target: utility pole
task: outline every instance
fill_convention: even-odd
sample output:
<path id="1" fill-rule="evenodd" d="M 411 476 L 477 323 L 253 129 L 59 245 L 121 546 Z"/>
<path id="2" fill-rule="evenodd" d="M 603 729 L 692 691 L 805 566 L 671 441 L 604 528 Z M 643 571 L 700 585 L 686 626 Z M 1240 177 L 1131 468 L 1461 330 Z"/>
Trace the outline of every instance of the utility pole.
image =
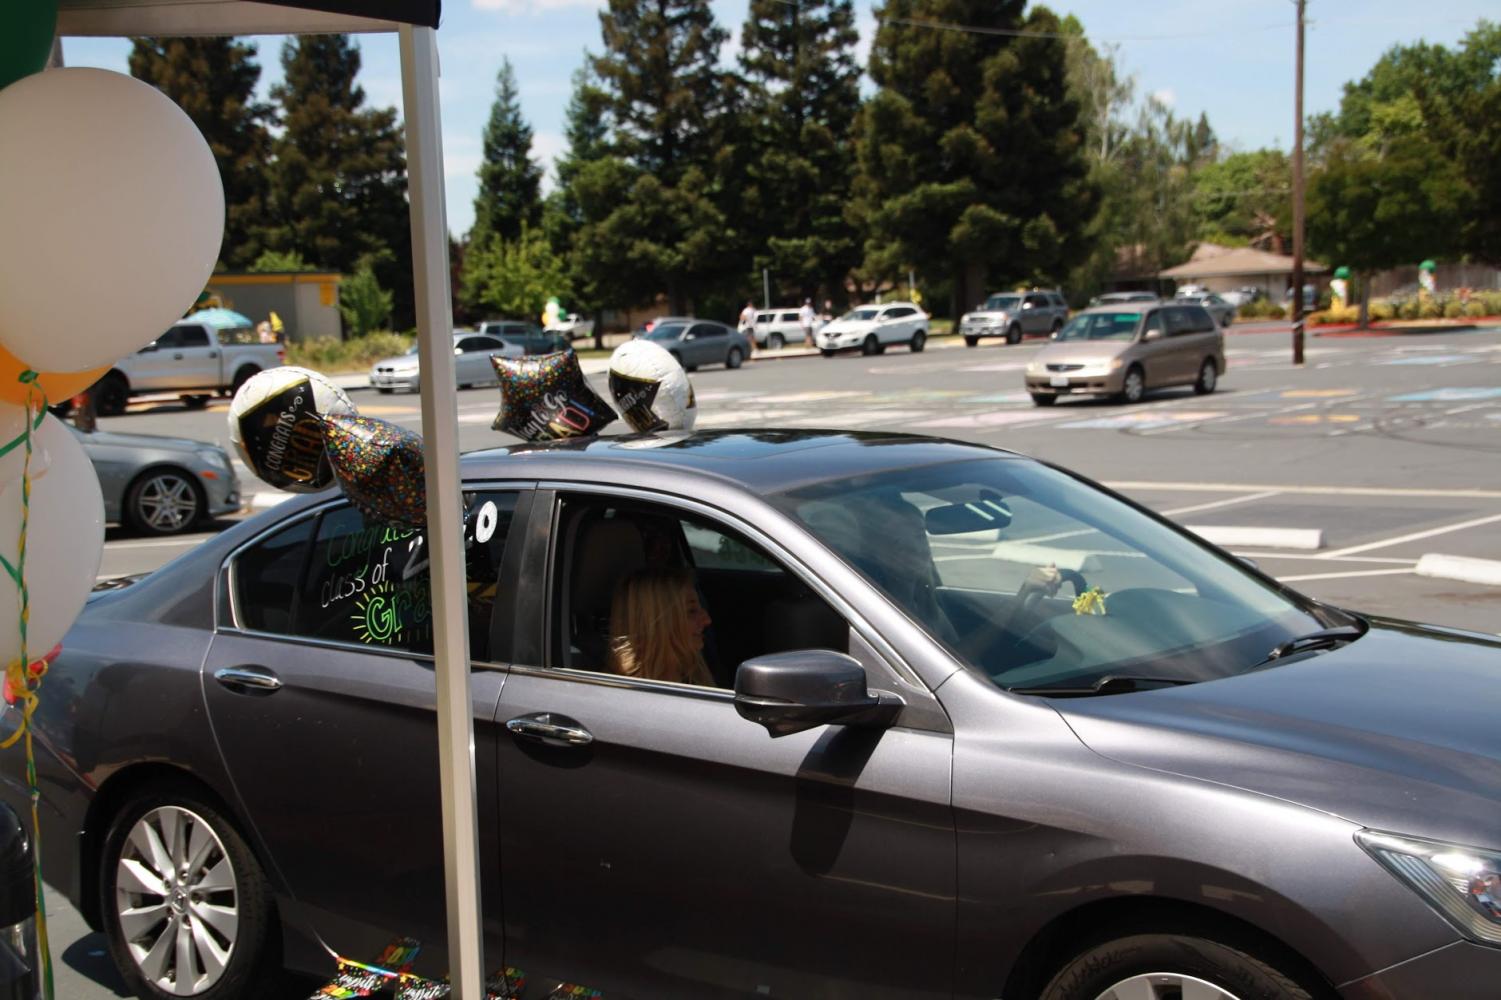
<path id="1" fill-rule="evenodd" d="M 770 298 L 769 283 L 769 268 L 763 268 L 763 295 L 764 303 L 763 308 L 769 311 L 772 307 L 772 303 Z"/>
<path id="2" fill-rule="evenodd" d="M 1293 363 L 1301 366 L 1304 362 L 1304 155 L 1303 129 L 1304 125 L 1303 101 L 1305 12 L 1306 0 L 1295 0 L 1297 7 L 1296 46 L 1295 119 L 1294 145 L 1292 166 L 1293 176 L 1293 241 L 1294 247 L 1292 312 Z"/>

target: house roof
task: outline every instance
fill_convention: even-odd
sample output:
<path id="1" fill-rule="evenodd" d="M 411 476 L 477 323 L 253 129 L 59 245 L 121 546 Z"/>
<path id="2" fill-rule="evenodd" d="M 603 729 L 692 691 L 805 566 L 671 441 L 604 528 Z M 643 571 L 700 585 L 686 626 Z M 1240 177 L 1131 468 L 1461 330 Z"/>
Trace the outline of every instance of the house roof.
<path id="1" fill-rule="evenodd" d="M 1158 273 L 1159 278 L 1192 279 L 1245 275 L 1292 274 L 1294 257 L 1243 247 L 1189 261 Z M 1304 260 L 1304 273 L 1319 273 L 1329 270 L 1324 264 L 1309 260 Z"/>
<path id="2" fill-rule="evenodd" d="M 224 0 L 59 0 L 57 32 L 60 36 L 147 36 L 218 35 L 393 31 L 403 24 L 437 28 L 442 0 L 275 0 L 228 2 Z"/>

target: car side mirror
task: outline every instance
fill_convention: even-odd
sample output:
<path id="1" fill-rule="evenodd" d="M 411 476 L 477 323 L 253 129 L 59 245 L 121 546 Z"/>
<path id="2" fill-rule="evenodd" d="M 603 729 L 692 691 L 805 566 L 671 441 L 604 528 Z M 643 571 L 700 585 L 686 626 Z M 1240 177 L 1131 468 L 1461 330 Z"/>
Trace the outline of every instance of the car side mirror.
<path id="1" fill-rule="evenodd" d="M 1156 327 L 1147 329 L 1143 335 L 1143 342 L 1152 342 L 1163 338 L 1163 331 Z"/>
<path id="2" fill-rule="evenodd" d="M 829 724 L 883 728 L 891 727 L 904 703 L 893 693 L 868 690 L 865 670 L 857 660 L 843 653 L 825 649 L 810 649 L 759 656 L 742 662 L 736 672 L 734 704 L 739 715 L 766 728 L 773 739 Z"/>
<path id="3" fill-rule="evenodd" d="M 455 347 L 453 351 L 454 355 L 460 355 L 464 353 L 463 348 Z"/>
<path id="4" fill-rule="evenodd" d="M 1033 303 L 1029 302 L 1024 302 L 1022 305 L 1022 309 L 1025 310 L 1034 308 Z"/>

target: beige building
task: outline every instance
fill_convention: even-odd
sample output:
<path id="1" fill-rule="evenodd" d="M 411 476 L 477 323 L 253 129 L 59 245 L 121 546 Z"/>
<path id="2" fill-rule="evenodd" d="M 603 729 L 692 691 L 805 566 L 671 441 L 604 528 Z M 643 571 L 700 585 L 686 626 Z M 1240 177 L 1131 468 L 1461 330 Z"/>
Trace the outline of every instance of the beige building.
<path id="1" fill-rule="evenodd" d="M 1273 302 L 1280 302 L 1292 283 L 1293 257 L 1247 247 L 1233 248 L 1201 242 L 1188 262 L 1158 272 L 1158 278 L 1171 280 L 1180 287 L 1187 284 L 1200 285 L 1218 294 L 1249 286 L 1259 287 Z M 1329 269 L 1325 264 L 1305 259 L 1304 265 L 1305 283 L 1322 287 Z"/>
<path id="2" fill-rule="evenodd" d="M 338 308 L 339 292 L 342 274 L 321 272 L 291 272 L 259 273 L 217 272 L 211 276 L 205 291 L 217 304 L 243 314 L 257 324 L 268 319 L 271 312 L 276 313 L 284 325 L 286 339 L 290 342 L 341 337 L 341 316 Z"/>

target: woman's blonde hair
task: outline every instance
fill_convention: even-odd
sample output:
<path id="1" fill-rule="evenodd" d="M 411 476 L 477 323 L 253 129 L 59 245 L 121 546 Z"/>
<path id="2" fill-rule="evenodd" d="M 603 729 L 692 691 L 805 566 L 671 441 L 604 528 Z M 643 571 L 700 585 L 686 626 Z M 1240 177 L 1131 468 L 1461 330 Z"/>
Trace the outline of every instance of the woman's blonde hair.
<path id="1" fill-rule="evenodd" d="M 688 599 L 696 594 L 691 572 L 685 568 L 641 570 L 631 575 L 616 588 L 611 607 L 610 667 L 613 672 L 623 675 L 688 683 L 711 683 L 705 662 L 693 636 L 687 608 Z"/>

